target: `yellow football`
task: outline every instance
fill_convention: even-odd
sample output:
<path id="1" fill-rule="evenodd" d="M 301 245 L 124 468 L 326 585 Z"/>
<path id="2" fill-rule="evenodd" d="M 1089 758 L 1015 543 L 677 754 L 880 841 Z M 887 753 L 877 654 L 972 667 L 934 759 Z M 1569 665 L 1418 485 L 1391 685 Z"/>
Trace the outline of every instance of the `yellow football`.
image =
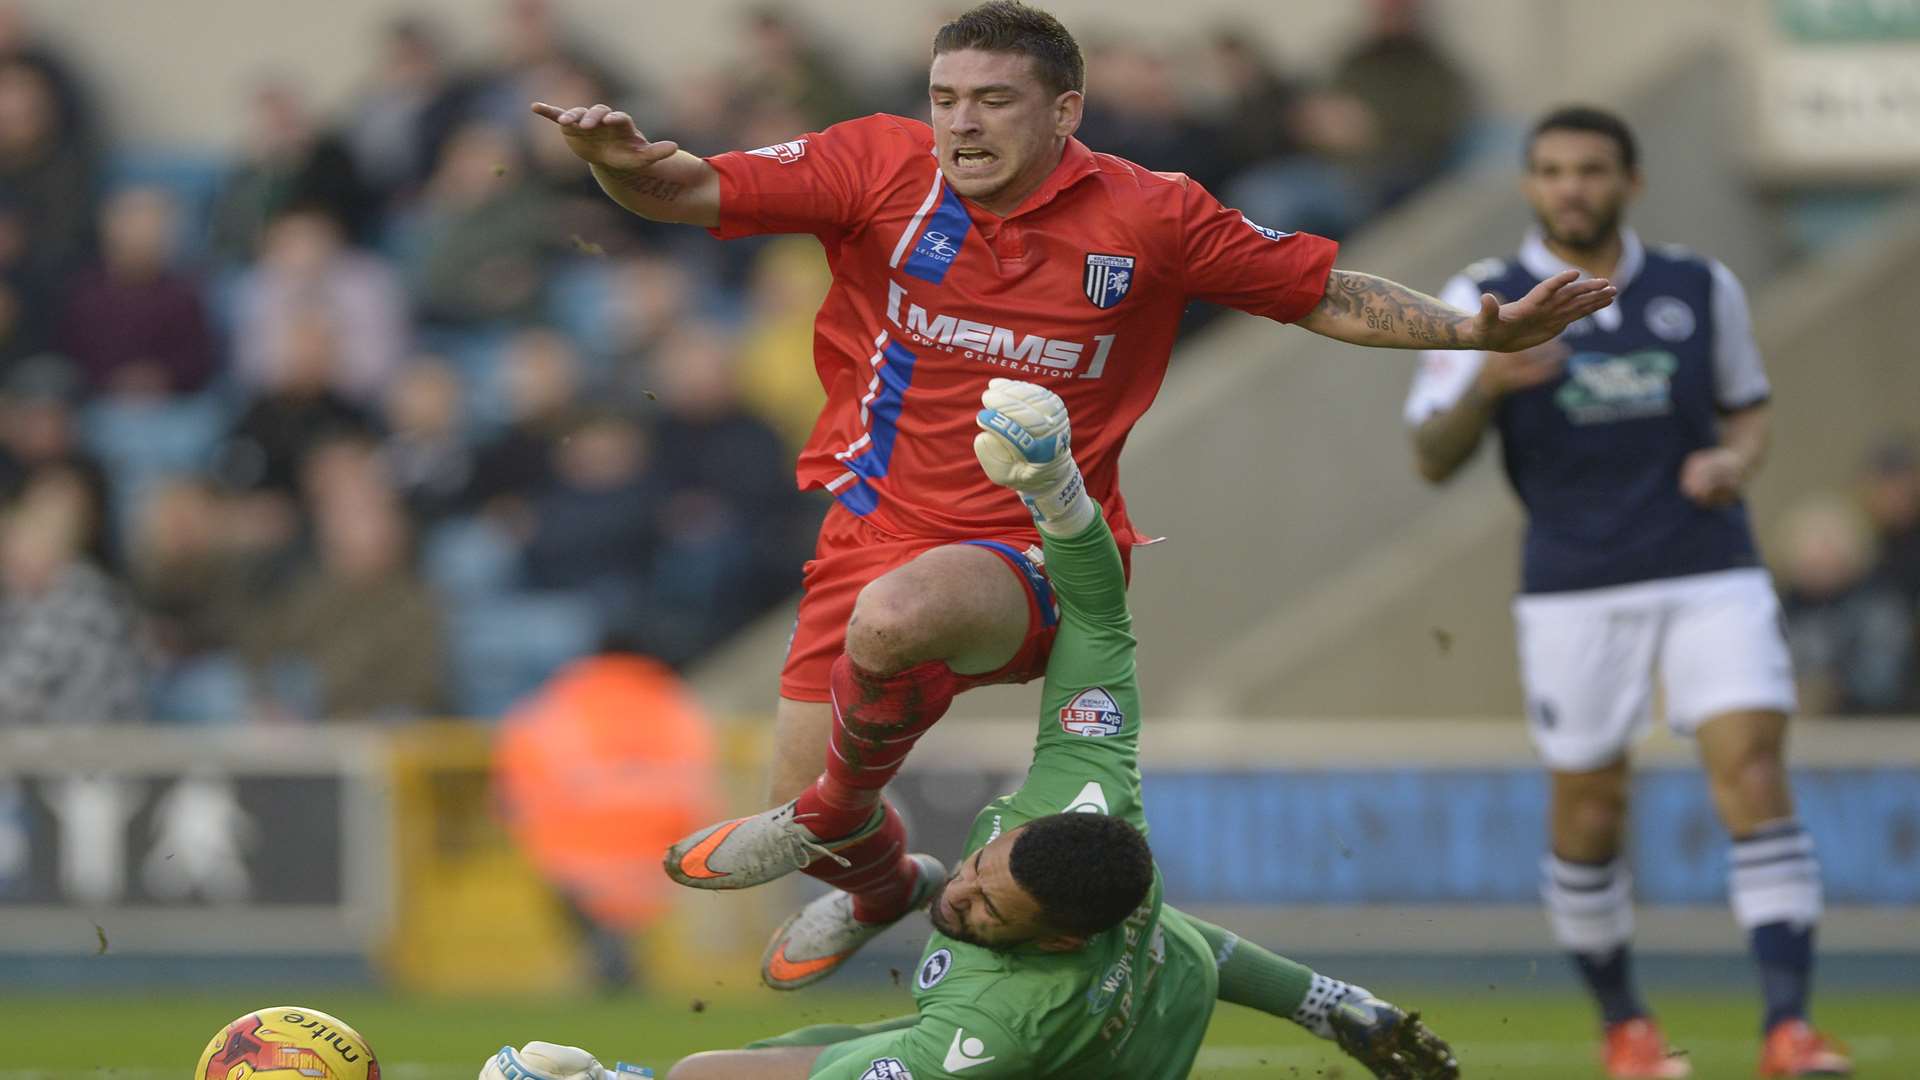
<path id="1" fill-rule="evenodd" d="M 193 1077 L 199 1080 L 379 1080 L 380 1069 L 368 1043 L 348 1025 L 325 1013 L 297 1005 L 257 1009 L 224 1026 L 205 1047 Z"/>

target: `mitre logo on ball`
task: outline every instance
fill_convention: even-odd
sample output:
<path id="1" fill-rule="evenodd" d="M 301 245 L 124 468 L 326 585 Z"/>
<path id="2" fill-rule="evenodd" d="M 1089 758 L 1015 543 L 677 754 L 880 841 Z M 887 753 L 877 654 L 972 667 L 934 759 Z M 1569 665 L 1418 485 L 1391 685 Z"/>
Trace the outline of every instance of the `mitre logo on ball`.
<path id="1" fill-rule="evenodd" d="M 1100 687 L 1086 689 L 1077 695 L 1060 710 L 1060 722 L 1063 730 L 1073 734 L 1095 737 L 1104 737 L 1119 734 L 1126 719 L 1110 694 Z"/>

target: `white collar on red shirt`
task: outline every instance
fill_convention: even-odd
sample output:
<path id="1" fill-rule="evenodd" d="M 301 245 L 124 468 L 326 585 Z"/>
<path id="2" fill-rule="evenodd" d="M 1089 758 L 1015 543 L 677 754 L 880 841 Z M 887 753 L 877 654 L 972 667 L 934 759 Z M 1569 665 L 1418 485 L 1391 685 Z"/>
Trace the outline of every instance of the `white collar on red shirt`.
<path id="1" fill-rule="evenodd" d="M 1528 229 L 1518 252 L 1518 261 L 1531 275 L 1542 280 L 1569 269 L 1577 269 L 1557 256 L 1546 246 L 1542 230 L 1537 226 Z M 1644 265 L 1645 249 L 1632 227 L 1622 226 L 1620 230 L 1622 249 L 1618 264 L 1609 279 L 1619 293 L 1623 294 Z M 1617 302 L 1594 314 L 1593 318 L 1603 329 L 1612 330 L 1618 327 L 1621 316 Z M 1590 276 L 1584 271 L 1580 272 L 1581 279 Z"/>

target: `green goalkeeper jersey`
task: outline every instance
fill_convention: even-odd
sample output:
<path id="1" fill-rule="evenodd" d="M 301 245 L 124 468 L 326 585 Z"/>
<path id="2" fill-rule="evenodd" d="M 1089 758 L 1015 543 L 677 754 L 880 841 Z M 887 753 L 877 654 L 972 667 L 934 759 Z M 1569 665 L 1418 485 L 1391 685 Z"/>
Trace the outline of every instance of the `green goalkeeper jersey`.
<path id="1" fill-rule="evenodd" d="M 1206 1030 L 1216 995 L 1217 972 L 1208 945 L 1177 911 L 1164 907 L 1158 871 L 1146 900 L 1123 924 L 1092 939 L 1081 949 L 1064 953 L 1022 948 L 998 952 L 933 934 L 912 980 L 918 1015 L 908 1024 L 827 1047 L 811 1076 L 845 1080 L 1035 1080 L 1169 1080 L 1187 1076 Z M 1140 710 L 1123 570 L 1110 530 L 1099 520 L 1073 539 L 1045 539 L 1045 563 L 1061 608 L 1060 626 L 1048 665 L 1033 763 L 1020 789 L 989 804 L 973 822 L 966 856 L 1027 820 L 1065 811 L 1112 814 L 1146 831 L 1137 758 Z"/>

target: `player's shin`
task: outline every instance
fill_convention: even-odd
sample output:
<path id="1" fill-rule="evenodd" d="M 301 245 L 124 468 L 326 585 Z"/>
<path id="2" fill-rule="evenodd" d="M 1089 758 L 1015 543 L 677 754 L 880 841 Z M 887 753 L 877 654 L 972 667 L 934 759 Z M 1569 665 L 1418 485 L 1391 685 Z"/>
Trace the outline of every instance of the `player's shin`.
<path id="1" fill-rule="evenodd" d="M 1549 854 L 1543 862 L 1543 896 L 1556 942 L 1570 953 L 1576 967 L 1600 1007 L 1604 1023 L 1610 1026 L 1647 1014 L 1633 981 L 1630 944 L 1633 927 L 1631 877 L 1622 858 L 1601 864 L 1574 863 Z"/>
<path id="2" fill-rule="evenodd" d="M 917 740 L 945 714 L 960 686 L 960 680 L 944 662 L 930 661 L 886 677 L 863 670 L 844 654 L 835 662 L 829 679 L 834 703 L 834 725 L 826 771 L 798 800 L 797 812 L 815 834 L 827 838 L 854 833 L 869 823 L 877 812 L 886 814 L 885 824 L 872 836 L 836 852 L 845 863 L 819 859 L 805 872 L 852 894 L 856 918 L 864 922 L 889 922 L 905 910 L 916 874 L 905 850 L 905 830 L 896 813 L 881 799 L 881 791 L 900 769 Z"/>
<path id="3" fill-rule="evenodd" d="M 1811 837 L 1797 820 L 1789 819 L 1764 824 L 1750 835 L 1733 840 L 1728 892 L 1737 922 L 1748 932 L 1759 969 L 1765 1006 L 1764 1031 L 1786 1020 L 1805 1019 L 1812 978 L 1814 928 L 1824 908 L 1821 879 Z"/>
<path id="4" fill-rule="evenodd" d="M 942 661 L 927 661 L 891 675 L 880 675 L 863 669 L 843 653 L 832 666 L 829 682 L 833 705 L 833 726 L 826 769 L 814 786 L 800 796 L 797 810 L 811 830 L 824 839 L 851 834 L 869 821 L 880 802 L 880 792 L 900 769 L 917 740 L 943 716 L 961 687 L 960 678 Z"/>

